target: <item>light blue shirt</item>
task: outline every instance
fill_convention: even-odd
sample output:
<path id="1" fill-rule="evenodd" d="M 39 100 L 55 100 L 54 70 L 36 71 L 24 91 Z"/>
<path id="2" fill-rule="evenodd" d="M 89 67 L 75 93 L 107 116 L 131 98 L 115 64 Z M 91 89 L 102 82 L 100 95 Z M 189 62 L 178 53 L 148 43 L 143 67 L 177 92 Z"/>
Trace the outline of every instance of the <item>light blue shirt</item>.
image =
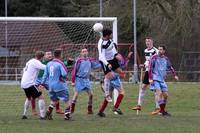
<path id="1" fill-rule="evenodd" d="M 45 68 L 44 74 L 42 80 L 42 84 L 43 84 L 48 80 L 49 91 L 59 92 L 60 91 L 65 90 L 67 89 L 67 85 L 66 81 L 67 77 L 67 69 L 62 61 L 58 59 L 54 59 L 48 63 L 46 69 Z"/>
<path id="2" fill-rule="evenodd" d="M 173 68 L 171 63 L 168 58 L 169 57 L 157 55 L 155 55 L 151 58 L 150 62 L 149 73 L 149 79 L 150 79 L 163 82 L 165 81 L 165 78 L 168 70 L 169 72 L 169 70 L 173 73 L 174 77 L 176 74 L 174 68 Z"/>

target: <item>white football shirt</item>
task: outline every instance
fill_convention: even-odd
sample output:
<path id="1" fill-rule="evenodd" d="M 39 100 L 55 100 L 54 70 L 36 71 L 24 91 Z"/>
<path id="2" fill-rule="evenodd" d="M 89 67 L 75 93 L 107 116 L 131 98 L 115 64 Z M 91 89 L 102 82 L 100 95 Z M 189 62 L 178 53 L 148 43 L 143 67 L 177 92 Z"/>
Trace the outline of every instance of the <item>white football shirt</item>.
<path id="1" fill-rule="evenodd" d="M 106 40 L 106 41 L 101 38 L 100 37 L 98 44 L 99 60 L 101 61 L 106 65 L 108 65 L 108 60 L 110 60 L 114 59 L 114 56 L 118 53 L 117 51 L 117 47 L 115 43 L 111 40 Z"/>
<path id="2" fill-rule="evenodd" d="M 34 58 L 32 59 L 30 59 L 26 64 L 25 68 L 23 69 L 23 73 L 21 81 L 21 88 L 26 89 L 30 87 L 31 86 L 35 85 L 35 82 L 37 78 L 39 70 L 44 70 L 46 66 L 43 64 L 38 60 Z"/>
<path id="3" fill-rule="evenodd" d="M 152 49 L 147 49 L 147 47 L 144 51 L 145 57 L 145 63 L 144 63 L 146 71 L 148 71 L 149 67 L 149 62 L 152 56 L 156 54 L 158 54 L 158 49 L 154 47 L 150 48 Z"/>

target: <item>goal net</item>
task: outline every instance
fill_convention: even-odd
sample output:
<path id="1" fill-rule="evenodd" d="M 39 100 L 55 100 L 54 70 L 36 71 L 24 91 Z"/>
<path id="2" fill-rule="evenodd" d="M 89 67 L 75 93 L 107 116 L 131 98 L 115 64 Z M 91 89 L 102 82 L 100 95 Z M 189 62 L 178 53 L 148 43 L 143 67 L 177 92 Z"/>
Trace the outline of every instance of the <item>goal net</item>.
<path id="1" fill-rule="evenodd" d="M 60 47 L 63 51 L 63 58 L 66 59 L 70 58 L 74 59 L 78 57 L 80 52 L 80 48 L 87 47 L 88 49 L 90 57 L 97 58 L 98 54 L 97 49 L 97 44 L 100 34 L 92 30 L 93 25 L 98 22 L 102 23 L 105 28 L 109 28 L 113 30 L 113 38 L 116 43 L 117 41 L 117 18 L 113 17 L 97 18 L 59 18 L 37 17 L 0 17 L 0 83 L 0 103 L 1 107 L 0 114 L 0 118 L 13 117 L 16 119 L 20 118 L 13 115 L 21 115 L 23 110 L 23 105 L 25 98 L 24 92 L 21 89 L 20 91 L 19 82 L 21 78 L 21 73 L 23 68 L 28 60 L 34 57 L 35 51 L 40 50 L 46 51 L 47 50 L 54 50 Z"/>
<path id="2" fill-rule="evenodd" d="M 1 72 L 0 71 L 1 77 L 0 75 L 1 80 L 18 80 L 20 77 L 22 68 L 24 67 L 26 61 L 33 57 L 35 51 L 40 50 L 46 51 L 47 50 L 53 50 L 60 47 L 63 51 L 63 58 L 70 58 L 74 59 L 78 56 L 80 52 L 80 48 L 87 46 L 89 53 L 90 57 L 97 57 L 97 44 L 100 34 L 92 30 L 93 25 L 98 22 L 100 22 L 103 24 L 104 28 L 108 28 L 113 29 L 113 38 L 116 43 L 117 41 L 117 18 L 55 18 L 19 17 L 10 17 L 6 18 L 2 17 L 4 18 L 0 18 L 0 38 L 1 42 L 0 51 L 0 56 L 1 60 L 0 64 Z"/>

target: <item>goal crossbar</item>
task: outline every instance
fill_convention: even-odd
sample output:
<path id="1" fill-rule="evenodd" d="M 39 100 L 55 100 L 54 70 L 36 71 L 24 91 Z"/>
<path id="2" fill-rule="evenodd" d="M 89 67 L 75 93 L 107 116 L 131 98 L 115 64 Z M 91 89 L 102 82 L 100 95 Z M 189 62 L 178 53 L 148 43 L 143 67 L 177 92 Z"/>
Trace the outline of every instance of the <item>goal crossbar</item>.
<path id="1" fill-rule="evenodd" d="M 8 22 L 8 21 L 12 22 L 16 21 L 15 22 L 25 21 L 40 22 L 47 22 L 45 21 L 52 22 L 58 22 L 75 21 L 91 21 L 98 22 L 111 21 L 113 25 L 113 38 L 114 42 L 118 43 L 117 35 L 118 37 L 117 30 L 117 17 L 0 17 L 0 22 Z"/>

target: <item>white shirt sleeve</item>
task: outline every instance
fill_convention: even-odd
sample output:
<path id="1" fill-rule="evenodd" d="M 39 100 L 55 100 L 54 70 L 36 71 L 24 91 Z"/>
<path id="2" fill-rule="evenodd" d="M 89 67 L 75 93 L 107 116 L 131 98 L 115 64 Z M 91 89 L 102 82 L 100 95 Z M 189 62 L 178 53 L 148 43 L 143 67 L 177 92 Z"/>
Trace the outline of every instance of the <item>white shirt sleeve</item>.
<path id="1" fill-rule="evenodd" d="M 108 65 L 109 64 L 106 59 L 105 56 L 105 49 L 102 48 L 102 45 L 103 41 L 101 38 L 98 43 L 98 48 L 99 56 L 99 60 L 103 62 L 103 64 Z"/>
<path id="2" fill-rule="evenodd" d="M 36 60 L 34 64 L 33 64 L 35 68 L 42 70 L 45 70 L 46 66 L 47 65 L 42 64 L 39 60 Z"/>

